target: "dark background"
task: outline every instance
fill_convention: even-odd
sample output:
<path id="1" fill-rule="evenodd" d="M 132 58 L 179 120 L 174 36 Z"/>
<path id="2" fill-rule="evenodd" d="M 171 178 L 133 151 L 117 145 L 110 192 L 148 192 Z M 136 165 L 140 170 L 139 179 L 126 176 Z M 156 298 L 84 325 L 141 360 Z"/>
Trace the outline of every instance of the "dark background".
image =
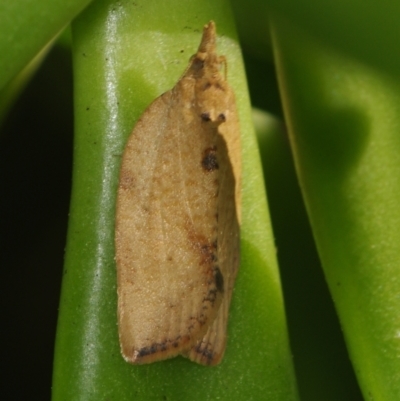
<path id="1" fill-rule="evenodd" d="M 2 382 L 0 396 L 1 400 L 50 400 L 50 394 L 54 341 L 66 235 L 71 182 L 73 118 L 72 105 L 72 70 L 70 53 L 65 48 L 55 47 L 14 105 L 2 127 L 0 139 L 0 183 L 2 189 L 0 199 L 1 226 L 0 255 L 3 312 L 2 329 Z"/>

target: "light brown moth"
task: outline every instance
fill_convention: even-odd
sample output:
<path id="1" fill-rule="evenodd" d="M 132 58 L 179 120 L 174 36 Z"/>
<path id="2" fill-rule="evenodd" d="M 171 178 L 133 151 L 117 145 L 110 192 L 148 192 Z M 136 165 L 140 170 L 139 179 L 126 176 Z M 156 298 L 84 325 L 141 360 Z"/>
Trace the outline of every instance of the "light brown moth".
<path id="1" fill-rule="evenodd" d="M 202 39 L 197 52 L 191 59 L 187 69 L 174 88 L 157 98 L 142 115 L 128 140 L 122 159 L 116 209 L 116 258 L 118 282 L 118 305 L 119 335 L 122 355 L 126 361 L 136 364 L 148 363 L 182 355 L 202 365 L 215 365 L 221 361 L 225 348 L 228 313 L 233 287 L 239 264 L 240 176 L 241 167 L 240 150 L 240 132 L 234 95 L 221 72 L 227 61 L 216 53 L 216 25 L 211 21 L 204 28 Z"/>

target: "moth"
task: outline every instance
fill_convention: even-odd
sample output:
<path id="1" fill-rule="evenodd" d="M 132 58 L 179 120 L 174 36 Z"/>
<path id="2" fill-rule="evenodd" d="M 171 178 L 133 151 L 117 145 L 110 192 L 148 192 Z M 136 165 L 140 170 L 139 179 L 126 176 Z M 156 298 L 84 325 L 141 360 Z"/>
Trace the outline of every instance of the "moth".
<path id="1" fill-rule="evenodd" d="M 175 86 L 152 102 L 138 121 L 126 144 L 122 159 L 117 197 L 115 237 L 118 297 L 118 320 L 120 345 L 123 358 L 132 364 L 144 364 L 182 355 L 199 364 L 214 365 L 221 361 L 225 348 L 229 307 L 240 258 L 240 132 L 234 94 L 222 73 L 227 61 L 216 53 L 216 27 L 212 20 L 204 28 L 200 45 L 196 54 L 192 57 L 186 70 Z"/>

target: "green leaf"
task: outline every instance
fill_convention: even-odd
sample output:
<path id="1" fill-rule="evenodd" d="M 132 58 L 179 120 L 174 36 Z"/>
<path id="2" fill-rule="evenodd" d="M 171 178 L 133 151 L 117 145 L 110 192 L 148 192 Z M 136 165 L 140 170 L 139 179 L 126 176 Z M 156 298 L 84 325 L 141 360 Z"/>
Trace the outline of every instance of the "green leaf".
<path id="1" fill-rule="evenodd" d="M 399 140 L 400 120 L 400 81 L 384 72 L 322 45 L 320 41 L 301 32 L 283 20 L 273 17 L 273 27 L 276 62 L 285 112 L 298 173 L 314 235 L 325 273 L 340 319 L 354 368 L 365 399 L 392 401 L 400 399 L 400 322 L 399 318 L 400 302 L 400 251 L 400 211 L 398 199 L 400 199 L 400 144 Z"/>
<path id="2" fill-rule="evenodd" d="M 177 400 L 261 400 L 267 395 L 270 400 L 298 400 L 288 341 L 281 290 L 260 165 L 253 128 L 243 66 L 234 28 L 232 14 L 226 1 L 147 1 L 143 3 L 102 0 L 94 2 L 73 25 L 75 109 L 76 126 L 73 189 L 63 285 L 57 336 L 53 388 L 53 401 L 114 399 L 119 401 L 156 399 Z M 241 266 L 234 293 L 230 316 L 227 350 L 222 364 L 212 368 L 197 365 L 181 357 L 144 366 L 131 366 L 121 358 L 118 342 L 116 307 L 116 277 L 114 257 L 114 209 L 120 159 L 125 142 L 135 122 L 152 100 L 175 85 L 199 44 L 202 28 L 211 18 L 217 23 L 219 53 L 226 56 L 228 64 L 228 79 L 236 94 L 242 131 L 243 169 L 243 199 L 241 237 Z"/>
<path id="3" fill-rule="evenodd" d="M 372 1 L 354 0 L 326 0 L 322 1 L 308 0 L 232 0 L 237 15 L 239 31 L 244 38 L 245 47 L 261 57 L 268 57 L 267 50 L 269 46 L 269 36 L 267 20 L 271 15 L 285 19 L 287 24 L 298 27 L 316 38 L 324 44 L 346 52 L 349 56 L 358 58 L 397 76 L 400 68 L 400 57 L 398 49 L 400 2 L 391 0 Z"/>
<path id="4" fill-rule="evenodd" d="M 32 60 L 50 41 L 56 37 L 59 32 L 91 1 L 89 0 L 42 0 L 34 2 L 30 0 L 20 0 L 16 1 L 3 1 L 0 7 L 0 89 L 2 88 Z"/>

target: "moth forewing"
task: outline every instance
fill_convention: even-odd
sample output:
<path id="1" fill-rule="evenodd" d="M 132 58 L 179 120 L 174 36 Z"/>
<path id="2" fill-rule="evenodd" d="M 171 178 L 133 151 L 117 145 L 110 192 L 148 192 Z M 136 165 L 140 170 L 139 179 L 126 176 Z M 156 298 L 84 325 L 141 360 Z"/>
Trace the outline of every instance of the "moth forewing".
<path id="1" fill-rule="evenodd" d="M 240 211 L 237 205 L 240 201 L 240 192 L 236 193 L 237 185 L 232 161 L 235 161 L 240 168 L 240 148 L 236 145 L 240 144 L 235 132 L 238 123 L 236 113 L 229 113 L 226 122 L 220 125 L 220 129 L 218 149 L 221 162 L 220 173 L 220 188 L 218 202 L 219 227 L 218 232 L 218 258 L 224 278 L 225 288 L 224 297 L 216 319 L 201 342 L 197 343 L 191 350 L 188 355 L 191 360 L 207 365 L 214 365 L 219 363 L 223 356 L 225 350 L 228 315 L 234 284 L 240 262 L 240 242 L 239 231 Z M 224 140 L 228 138 L 230 142 Z"/>
<path id="2" fill-rule="evenodd" d="M 230 162 L 232 143 L 238 142 L 239 126 L 224 135 L 220 127 L 233 125 L 229 117 L 235 108 L 231 103 L 233 94 L 220 73 L 220 60 L 215 51 L 215 25 L 211 21 L 204 29 L 203 38 L 198 51 L 192 59 L 188 68 L 175 87 L 155 100 L 142 115 L 128 140 L 122 159 L 116 209 L 116 256 L 118 283 L 118 313 L 121 350 L 125 359 L 132 363 L 148 363 L 182 354 L 201 364 L 216 364 L 222 356 L 225 346 L 227 316 L 233 285 L 239 262 L 239 235 L 236 167 Z M 198 346 L 203 342 L 207 347 Z"/>

